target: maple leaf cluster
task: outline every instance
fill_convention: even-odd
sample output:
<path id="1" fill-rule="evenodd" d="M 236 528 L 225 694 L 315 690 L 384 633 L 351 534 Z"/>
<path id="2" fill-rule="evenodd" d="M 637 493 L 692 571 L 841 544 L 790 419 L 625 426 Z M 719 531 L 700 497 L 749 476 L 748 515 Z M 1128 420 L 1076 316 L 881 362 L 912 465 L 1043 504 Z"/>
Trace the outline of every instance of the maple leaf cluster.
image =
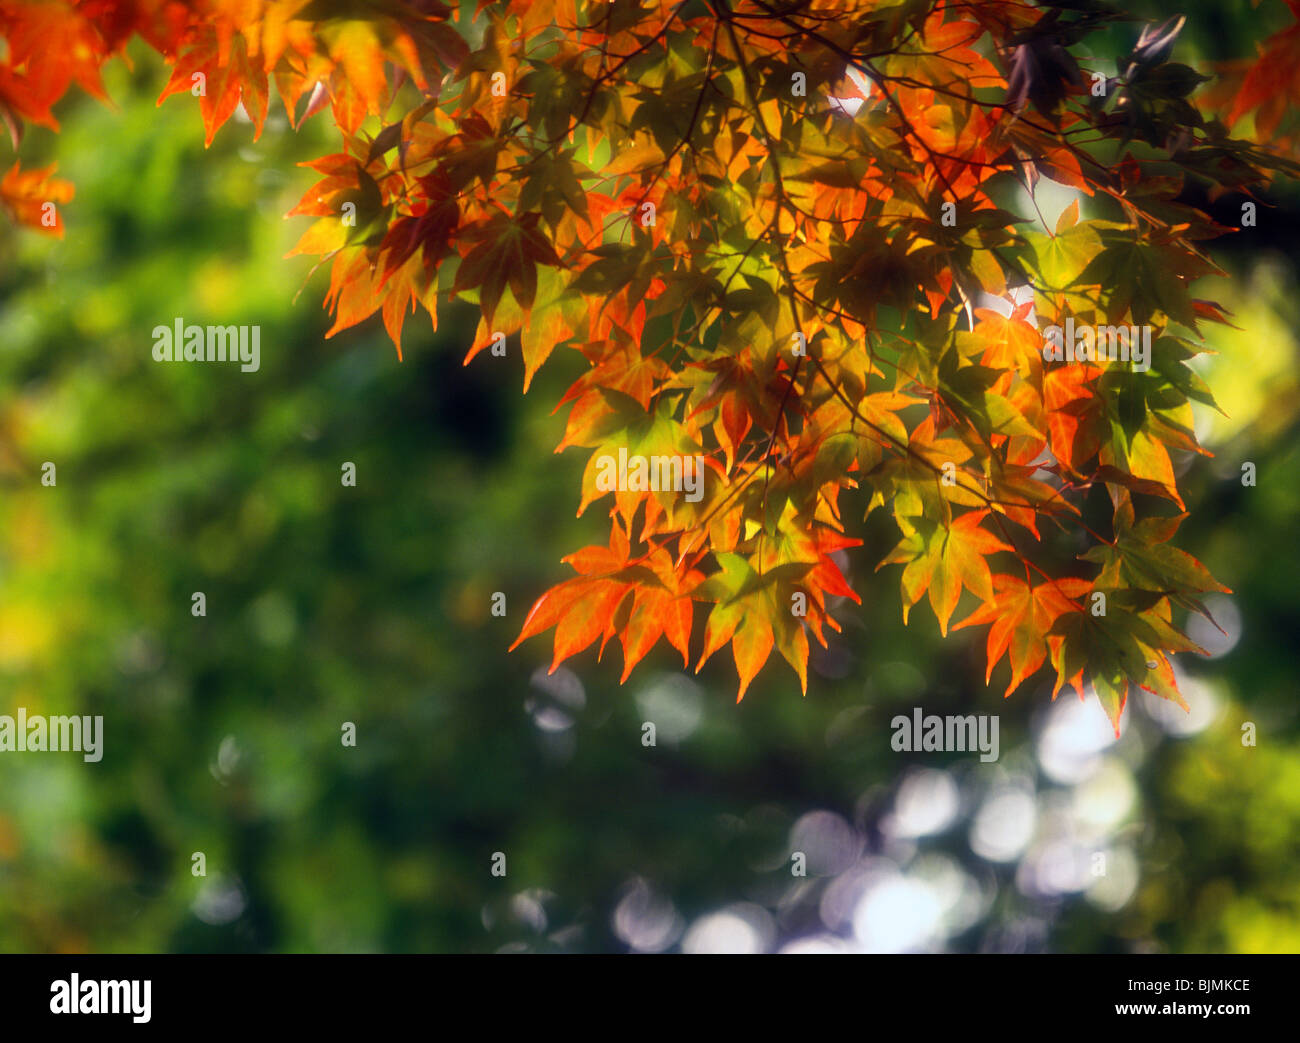
<path id="1" fill-rule="evenodd" d="M 1220 307 L 1191 295 L 1195 279 L 1218 270 L 1200 244 L 1229 230 L 1181 198 L 1188 177 L 1242 193 L 1300 169 L 1267 148 L 1232 138 L 1186 99 L 1204 77 L 1168 59 L 1178 25 L 1147 28 L 1116 78 L 1088 70 L 1087 38 L 1128 19 L 1105 2 L 1029 5 L 1009 0 L 592 0 L 507 0 L 452 6 L 433 0 L 208 0 L 184 5 L 167 0 L 1 1 L 0 112 L 17 135 L 23 120 L 55 126 L 51 107 L 73 82 L 100 97 L 99 66 L 137 33 L 173 65 L 163 95 L 197 96 L 208 141 L 241 104 L 260 134 L 273 82 L 293 125 L 328 107 L 340 132 L 340 151 L 308 164 L 319 178 L 291 213 L 314 218 L 293 251 L 329 262 L 330 336 L 379 312 L 400 356 L 405 318 L 451 297 L 477 304 L 481 319 L 466 361 L 503 336 L 518 335 L 527 384 L 555 349 L 580 351 L 588 367 L 559 403 L 568 413 L 561 445 L 590 451 L 578 512 L 612 495 L 609 542 L 566 557 L 575 573 L 536 601 L 515 644 L 555 627 L 554 663 L 617 637 L 627 674 L 663 636 L 689 664 L 696 615 L 705 617 L 697 666 L 729 644 L 743 693 L 775 649 L 805 684 L 810 638 L 825 646 L 845 599 L 857 601 L 846 557 L 863 513 L 888 512 L 900 536 L 880 566 L 899 565 L 904 618 L 925 597 L 945 634 L 964 598 L 972 609 L 956 626 L 987 625 L 988 671 L 1009 660 L 1009 693 L 1046 665 L 1056 688 L 1094 689 L 1116 729 L 1132 684 L 1181 703 L 1169 656 L 1196 648 L 1174 624 L 1174 609 L 1204 612 L 1202 594 L 1227 590 L 1169 540 L 1184 515 L 1173 461 L 1197 452 L 1191 402 L 1215 403 L 1188 361 L 1204 350 L 1202 325 L 1228 321 Z M 1065 324 L 1153 328 L 1148 364 L 1046 358 L 1042 330 Z M 701 496 L 664 488 L 603 488 L 600 460 L 619 455 L 704 459 Z M 1042 177 L 1073 190 L 1077 199 L 1049 227 L 1033 195 Z M 46 189 L 14 170 L 0 191 L 20 201 Z M 1236 106 L 1244 112 L 1272 75 L 1257 72 Z"/>

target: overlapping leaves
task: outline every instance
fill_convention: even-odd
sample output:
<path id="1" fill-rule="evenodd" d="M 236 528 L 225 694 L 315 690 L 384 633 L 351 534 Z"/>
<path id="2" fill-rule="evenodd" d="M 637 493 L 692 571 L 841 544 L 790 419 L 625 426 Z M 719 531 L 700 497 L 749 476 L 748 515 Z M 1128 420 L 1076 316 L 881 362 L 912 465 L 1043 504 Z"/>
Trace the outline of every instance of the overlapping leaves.
<path id="1" fill-rule="evenodd" d="M 900 565 L 904 617 L 926 596 L 944 633 L 964 599 L 972 609 L 958 626 L 987 625 L 988 675 L 1006 657 L 1011 691 L 1049 663 L 1059 688 L 1094 689 L 1117 728 L 1130 683 L 1179 701 L 1169 655 L 1194 649 L 1172 620 L 1219 586 L 1195 560 L 1167 544 L 1182 509 L 1174 459 L 1198 451 L 1189 403 L 1214 401 L 1186 361 L 1201 350 L 1202 325 L 1228 321 L 1221 309 L 1192 295 L 1195 279 L 1216 270 L 1200 244 L 1225 230 L 1180 199 L 1186 176 L 1209 181 L 1212 192 L 1248 189 L 1294 167 L 1202 118 L 1187 100 L 1202 78 L 1169 59 L 1177 25 L 1145 29 L 1102 102 L 1092 95 L 1088 38 L 1101 29 L 1124 31 L 1126 15 L 1103 2 L 1033 6 L 997 0 L 820 0 L 816 3 L 518 0 L 461 5 L 327 0 L 59 0 L 1 3 L 0 110 L 17 140 L 23 121 L 56 125 L 51 107 L 73 82 L 98 95 L 98 66 L 137 32 L 174 64 L 162 96 L 195 97 L 209 140 L 241 105 L 260 133 L 274 86 L 294 124 L 328 107 L 342 135 L 339 152 L 309 164 L 319 179 L 293 213 L 314 218 L 294 251 L 328 262 L 332 335 L 379 313 L 400 354 L 405 318 L 450 296 L 477 304 L 482 317 L 465 359 L 517 335 L 526 384 L 557 348 L 579 351 L 589 367 L 564 396 L 566 446 L 590 452 L 578 506 L 609 508 L 610 541 L 566 558 L 576 573 L 537 600 L 515 644 L 554 627 L 554 663 L 617 637 L 627 674 L 663 636 L 689 663 L 696 602 L 705 606 L 699 665 L 730 644 L 743 694 L 775 650 L 806 685 L 810 636 L 824 645 L 853 589 L 848 550 L 859 511 L 887 510 L 900 533 L 881 565 Z M 1044 330 L 1066 325 L 1154 328 L 1150 358 L 1059 360 L 1044 355 Z M 1046 177 L 1079 196 L 1053 223 L 1003 209 L 1019 185 L 1031 192 Z M 1264 94 L 1294 42 L 1284 34 L 1246 81 L 1232 118 L 1259 106 L 1265 126 L 1275 113 Z M 606 485 L 598 477 L 613 457 L 678 463 L 677 483 Z M 5 181 L 5 204 L 23 221 L 35 195 L 68 191 L 15 167 Z M 1049 550 L 1044 525 L 1077 532 L 1089 547 L 1071 560 Z M 67 43 L 63 64 L 42 60 L 42 37 Z M 1087 518 L 1103 488 L 1113 511 L 1109 523 Z M 689 491 L 680 467 L 699 459 Z"/>

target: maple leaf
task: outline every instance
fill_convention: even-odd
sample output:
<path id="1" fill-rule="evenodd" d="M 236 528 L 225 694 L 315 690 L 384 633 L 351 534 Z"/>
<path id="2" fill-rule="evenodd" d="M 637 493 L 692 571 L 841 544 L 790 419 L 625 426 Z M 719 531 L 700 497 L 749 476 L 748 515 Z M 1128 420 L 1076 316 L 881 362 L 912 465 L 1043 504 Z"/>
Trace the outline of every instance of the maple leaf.
<path id="1" fill-rule="evenodd" d="M 987 603 L 995 598 L 987 555 L 1001 551 L 1010 552 L 1014 549 L 982 527 L 981 523 L 989 515 L 988 511 L 969 511 L 954 518 L 949 527 L 924 517 L 903 518 L 904 538 L 876 568 L 901 563 L 906 565 L 902 578 L 903 618 L 906 623 L 909 611 L 928 590 L 930 602 L 944 635 L 964 587 Z"/>
<path id="2" fill-rule="evenodd" d="M 792 615 L 786 588 L 791 579 L 805 575 L 810 567 L 804 563 L 782 563 L 760 573 L 743 555 L 721 552 L 717 557 L 722 570 L 703 583 L 696 593 L 702 598 L 717 599 L 707 618 L 703 651 L 696 667 L 696 673 L 714 653 L 730 641 L 740 682 L 737 697 L 738 703 L 775 646 L 794 669 L 806 695 L 808 646 L 806 634 L 800 621 Z"/>
<path id="3" fill-rule="evenodd" d="M 1057 619 L 1049 636 L 1052 664 L 1058 673 L 1053 698 L 1066 683 L 1074 688 L 1082 700 L 1085 696 L 1085 680 L 1090 683 L 1116 734 L 1120 735 L 1120 722 L 1131 685 L 1136 684 L 1188 710 L 1188 706 L 1178 690 L 1167 652 L 1204 651 L 1173 629 L 1168 620 L 1167 602 L 1160 602 L 1141 612 L 1110 605 L 1104 614 L 1081 611 L 1063 612 Z"/>
<path id="4" fill-rule="evenodd" d="M 22 172 L 19 161 L 15 161 L 0 182 L 0 203 L 15 221 L 59 238 L 63 238 L 64 228 L 57 205 L 72 200 L 75 190 L 72 183 L 53 176 L 58 165 Z"/>
<path id="5" fill-rule="evenodd" d="M 466 255 L 457 270 L 453 291 L 459 293 L 472 289 L 477 290 L 485 319 L 490 322 L 503 293 L 508 286 L 519 306 L 527 313 L 531 310 L 537 291 L 537 265 L 560 265 L 554 249 L 537 228 L 541 215 L 536 213 L 525 214 L 518 221 L 499 213 L 487 221 L 465 229 L 464 239 L 478 242 Z"/>
<path id="6" fill-rule="evenodd" d="M 268 109 L 268 81 L 261 60 L 250 54 L 247 41 L 243 36 L 220 33 L 215 26 L 199 26 L 174 67 L 171 77 L 158 99 L 158 105 L 174 93 L 199 91 L 199 106 L 206 132 L 205 147 L 210 147 L 217 131 L 230 117 L 241 102 L 254 126 L 254 139 L 260 137 Z"/>
<path id="7" fill-rule="evenodd" d="M 1090 581 L 1068 577 L 1031 587 L 1028 582 L 1009 575 L 997 574 L 992 577 L 994 597 L 953 628 L 958 629 L 974 625 L 991 624 L 987 642 L 987 683 L 997 662 L 1005 655 L 1009 656 L 1012 675 L 1004 696 L 1008 696 L 1045 663 L 1051 641 L 1047 635 L 1062 614 L 1079 608 L 1072 600 L 1083 596 L 1093 587 Z"/>
<path id="8" fill-rule="evenodd" d="M 6 47 L 0 63 L 0 110 L 7 122 L 16 149 L 21 137 L 21 119 L 59 130 L 51 108 L 74 82 L 94 97 L 107 101 L 99 68 L 110 53 L 94 22 L 69 3 L 29 3 L 19 5 L 6 5 L 0 12 L 0 27 Z"/>
<path id="9" fill-rule="evenodd" d="M 1282 106 L 1276 104 L 1277 100 L 1288 99 L 1292 102 L 1300 95 L 1300 22 L 1280 31 L 1268 39 L 1262 47 L 1259 59 L 1248 68 L 1227 118 L 1227 123 L 1232 124 L 1254 109 L 1264 106 L 1268 108 L 1263 117 L 1257 121 L 1257 130 L 1265 139 L 1275 131 L 1281 118 Z M 1300 19 L 1300 6 L 1288 0 L 1294 16 Z"/>
<path id="10" fill-rule="evenodd" d="M 615 521 L 608 547 L 588 547 L 564 558 L 580 575 L 551 589 L 534 603 L 511 650 L 532 636 L 556 626 L 551 674 L 564 659 L 584 650 L 603 635 L 602 652 L 606 641 L 617 632 L 624 649 L 623 682 L 662 635 L 688 660 L 693 608 L 691 592 L 704 576 L 695 569 L 675 569 L 669 555 L 661 548 L 653 548 L 641 558 L 629 560 L 630 545 L 625 530 Z M 630 606 L 621 625 L 617 620 L 618 608 L 625 603 Z M 649 580 L 650 586 L 637 586 L 635 579 Z"/>
<path id="11" fill-rule="evenodd" d="M 523 641 L 552 627 L 556 627 L 553 660 L 549 672 L 553 673 L 562 661 L 590 646 L 605 630 L 615 610 L 632 588 L 629 582 L 614 577 L 628 566 L 629 543 L 625 532 L 616 523 L 611 529 L 609 548 L 587 547 L 563 559 L 578 572 L 580 577 L 563 582 L 542 595 L 534 604 L 525 619 L 519 635 L 511 646 L 511 651 Z"/>
<path id="12" fill-rule="evenodd" d="M 1166 596 L 1193 610 L 1202 610 L 1196 595 L 1208 592 L 1231 593 L 1230 589 L 1217 582 L 1201 562 L 1189 554 L 1169 545 L 1168 541 L 1186 516 L 1145 518 L 1135 523 L 1131 499 L 1125 496 L 1116 512 L 1116 537 L 1113 543 L 1090 548 L 1081 558 L 1102 565 L 1102 570 L 1097 580 L 1098 585 L 1106 588 L 1148 591 Z"/>

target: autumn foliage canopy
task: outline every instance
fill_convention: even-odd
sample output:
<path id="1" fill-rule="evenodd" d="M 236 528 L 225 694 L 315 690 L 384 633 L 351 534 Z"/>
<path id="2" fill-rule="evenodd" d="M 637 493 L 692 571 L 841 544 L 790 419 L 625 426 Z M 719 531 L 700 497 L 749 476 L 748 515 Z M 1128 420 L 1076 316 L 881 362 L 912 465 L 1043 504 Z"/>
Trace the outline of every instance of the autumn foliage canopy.
<path id="1" fill-rule="evenodd" d="M 1300 25 L 1262 44 L 1260 58 L 1223 68 L 1215 81 L 1170 58 L 1182 19 L 1145 26 L 1100 0 L 1034 5 L 1006 0 L 510 0 L 453 6 L 436 0 L 45 0 L 0 0 L 0 110 L 17 150 L 26 122 L 58 129 L 54 106 L 72 85 L 104 99 L 99 69 L 138 35 L 172 66 L 159 101 L 196 104 L 209 141 L 241 106 L 259 135 L 275 90 L 293 126 L 327 109 L 340 133 L 339 151 L 309 163 L 318 179 L 292 213 L 312 220 L 294 250 L 329 267 L 330 336 L 378 313 L 400 354 L 405 319 L 450 298 L 476 303 L 482 318 L 466 361 L 505 335 L 518 337 L 525 384 L 557 348 L 581 352 L 589 366 L 562 399 L 568 422 L 560 445 L 590 452 L 577 509 L 609 508 L 609 540 L 565 558 L 574 573 L 537 599 L 517 640 L 554 628 L 554 663 L 617 637 L 627 675 L 662 636 L 689 664 L 699 617 L 698 664 L 730 644 L 742 695 L 775 649 L 805 684 L 810 638 L 824 644 L 846 599 L 859 601 L 846 564 L 872 511 L 887 512 L 896 532 L 878 565 L 899 581 L 904 618 L 925 599 L 942 629 L 987 626 L 988 676 L 1006 658 L 1007 694 L 1045 665 L 1061 688 L 1093 688 L 1117 730 L 1131 684 L 1181 703 L 1169 656 L 1197 650 L 1175 621 L 1224 586 L 1171 541 L 1184 515 L 1173 460 L 1199 449 L 1190 402 L 1215 403 L 1187 360 L 1208 349 L 1202 335 L 1229 316 L 1192 290 L 1198 277 L 1219 271 L 1201 244 L 1229 231 L 1193 201 L 1256 192 L 1277 174 L 1296 175 L 1285 118 L 1300 90 Z M 1066 325 L 1151 327 L 1150 365 L 1045 357 L 1043 330 Z M 703 492 L 599 487 L 598 459 L 619 454 L 704 458 Z M 0 199 L 14 220 L 59 235 L 73 186 L 15 162 L 0 184 Z M 1133 52 L 1110 69 L 1089 65 L 1088 38 L 1115 25 L 1132 34 Z M 1076 199 L 1049 224 L 1035 198 L 1043 178 L 1074 191 Z M 1274 139 L 1269 148 L 1233 136 L 1238 122 Z"/>

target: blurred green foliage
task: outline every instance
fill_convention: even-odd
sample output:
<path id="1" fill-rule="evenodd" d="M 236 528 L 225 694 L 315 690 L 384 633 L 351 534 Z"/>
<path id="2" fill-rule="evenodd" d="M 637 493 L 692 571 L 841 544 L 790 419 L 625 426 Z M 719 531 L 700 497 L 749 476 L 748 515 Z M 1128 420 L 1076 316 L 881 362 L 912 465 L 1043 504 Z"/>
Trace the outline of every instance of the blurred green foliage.
<path id="1" fill-rule="evenodd" d="M 0 236 L 0 712 L 103 714 L 106 755 L 93 765 L 74 755 L 0 755 L 0 949 L 8 951 L 451 951 L 706 948 L 727 942 L 702 916 L 727 908 L 754 948 L 834 933 L 864 945 L 964 949 L 1241 951 L 1300 950 L 1300 735 L 1296 713 L 1298 392 L 1294 253 L 1257 247 L 1229 250 L 1232 278 L 1216 286 L 1243 330 L 1216 332 L 1205 373 L 1230 415 L 1205 428 L 1217 459 L 1186 461 L 1184 545 L 1234 589 L 1235 646 L 1218 659 L 1182 664 L 1202 727 L 1183 735 L 1133 702 L 1121 743 L 1100 746 L 1074 783 L 1050 772 L 1049 738 L 1071 736 L 1043 681 L 1004 702 L 979 671 L 981 631 L 942 640 L 928 615 L 901 626 L 896 570 L 870 573 L 891 542 L 875 528 L 850 563 L 865 606 L 842 605 L 845 634 L 816 659 L 806 700 L 792 675 L 769 669 L 737 707 L 731 661 L 717 656 L 694 681 L 662 645 L 622 688 L 617 648 L 598 665 L 590 652 L 547 679 L 549 643 L 540 639 L 506 654 L 534 597 L 569 572 L 558 558 L 601 537 L 597 514 L 575 519 L 581 453 L 551 455 L 564 421 L 549 410 L 579 370 L 559 354 L 523 398 L 519 352 L 462 365 L 473 309 L 448 309 L 435 335 L 423 314 L 409 324 L 401 364 L 376 320 L 325 341 L 324 277 L 285 255 L 305 225 L 280 219 L 314 180 L 294 163 L 334 150 L 325 122 L 292 133 L 280 113 L 255 143 L 248 123 L 226 127 L 209 151 L 189 97 L 154 106 L 162 69 L 142 48 L 107 77 L 117 112 L 81 98 L 67 106 L 61 135 L 33 131 L 22 147 L 25 166 L 53 158 L 77 187 L 62 243 L 6 228 Z M 916 706 L 930 713 L 1001 713 L 1001 760 L 891 751 L 889 719 Z M 175 321 L 261 325 L 262 369 L 153 363 L 151 329 Z M 942 911 L 926 933 L 922 902 L 891 935 L 872 927 L 871 888 L 889 876 L 932 884 Z M 990 799 L 1009 788 L 1032 794 L 1033 833 L 1007 857 L 989 858 Z M 1131 879 L 1041 886 L 1064 850 L 1132 862 Z M 939 768 L 958 797 L 939 827 L 916 826 L 943 786 L 914 808 L 906 786 Z M 1213 16 L 1187 42 L 1209 56 L 1228 23 Z M 1296 196 L 1281 194 L 1260 222 L 1295 226 Z M 810 847 L 808 878 L 791 877 L 791 850 Z M 1257 487 L 1241 486 L 1241 462 L 1258 465 Z M 1241 746 L 1242 722 L 1258 725 L 1258 747 Z M 643 722 L 658 722 L 658 746 L 642 746 Z M 43 462 L 57 464 L 58 486 L 40 485 Z M 206 594 L 207 617 L 190 615 L 193 592 Z M 357 747 L 341 745 L 343 722 L 356 723 Z M 496 591 L 507 595 L 506 618 L 489 614 Z M 1094 702 L 1068 721 L 1105 719 Z M 339 481 L 346 461 L 357 465 L 355 489 Z M 506 877 L 489 872 L 496 851 L 507 855 Z M 207 877 L 191 875 L 193 853 L 205 854 Z"/>

